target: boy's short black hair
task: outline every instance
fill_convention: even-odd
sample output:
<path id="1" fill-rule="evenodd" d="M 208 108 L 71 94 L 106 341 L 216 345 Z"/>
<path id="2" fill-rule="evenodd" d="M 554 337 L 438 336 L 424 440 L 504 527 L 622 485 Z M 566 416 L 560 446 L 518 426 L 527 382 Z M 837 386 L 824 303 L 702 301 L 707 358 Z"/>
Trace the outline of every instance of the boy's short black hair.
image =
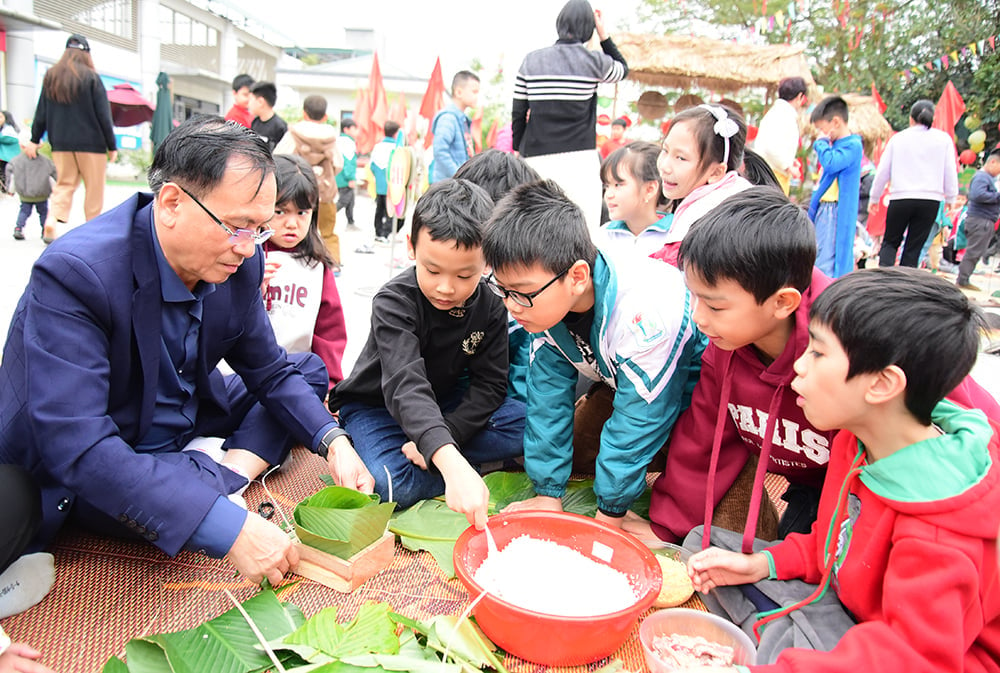
<path id="1" fill-rule="evenodd" d="M 629 124 L 627 120 L 621 117 L 619 117 L 612 121 L 611 126 L 619 126 L 627 129 Z"/>
<path id="2" fill-rule="evenodd" d="M 849 360 L 848 379 L 860 374 L 879 371 L 891 365 L 899 366 L 906 375 L 905 406 L 920 422 L 930 426 L 933 408 L 969 374 L 977 358 L 981 333 L 986 327 L 981 311 L 953 284 L 917 269 L 885 267 L 855 271 L 835 281 L 814 302 L 810 311 L 811 320 L 829 329 L 839 341 Z"/>
<path id="3" fill-rule="evenodd" d="M 384 135 L 394 139 L 400 128 L 400 123 L 390 120 L 385 122 L 383 129 Z"/>
<path id="4" fill-rule="evenodd" d="M 306 118 L 313 121 L 320 121 L 326 116 L 328 103 L 325 97 L 313 94 L 306 97 L 303 103 L 303 111 Z"/>
<path id="5" fill-rule="evenodd" d="M 792 101 L 800 95 L 807 94 L 807 85 L 803 77 L 789 77 L 780 80 L 778 88 L 778 95 L 780 99 L 787 101 Z"/>
<path id="6" fill-rule="evenodd" d="M 597 252 L 581 211 L 552 180 L 543 180 L 518 186 L 499 202 L 486 226 L 483 241 L 483 253 L 488 266 L 501 270 L 516 267 L 529 268 L 538 265 L 555 274 L 562 273 L 580 259 L 585 261 L 593 268 Z"/>
<path id="7" fill-rule="evenodd" d="M 254 85 L 254 78 L 247 74 L 239 74 L 232 80 L 232 90 L 236 92 L 245 87 L 250 88 Z"/>
<path id="8" fill-rule="evenodd" d="M 353 128 L 357 126 L 356 122 L 351 117 L 347 117 L 342 120 L 341 125 L 341 130 L 346 130 L 350 128 Z"/>
<path id="9" fill-rule="evenodd" d="M 811 115 L 810 119 L 812 123 L 821 120 L 829 122 L 834 118 L 838 117 L 847 123 L 849 119 L 848 105 L 842 97 L 834 95 L 825 98 L 817 104 Z"/>
<path id="10" fill-rule="evenodd" d="M 679 249 L 679 264 L 682 269 L 688 267 L 710 286 L 726 279 L 736 282 L 761 304 L 780 289 L 788 287 L 804 292 L 810 286 L 816 255 L 815 230 L 805 211 L 774 188 L 755 186 L 729 197 L 699 220 L 686 235 Z"/>
<path id="11" fill-rule="evenodd" d="M 986 161 L 996 158 L 1000 159 L 1000 145 L 990 150 L 986 158 Z"/>
<path id="12" fill-rule="evenodd" d="M 453 77 L 450 92 L 453 97 L 457 89 L 458 88 L 467 85 L 470 81 L 480 82 L 479 76 L 472 72 L 467 70 L 458 71 Z"/>
<path id="13" fill-rule="evenodd" d="M 467 180 L 485 189 L 494 202 L 498 202 L 510 191 L 519 185 L 537 181 L 541 179 L 537 172 L 522 159 L 512 154 L 495 149 L 489 149 L 470 158 L 459 167 L 453 177 Z"/>
<path id="14" fill-rule="evenodd" d="M 454 241 L 458 247 L 467 249 L 481 246 L 483 238 L 483 226 L 489 217 L 494 203 L 485 190 L 469 181 L 460 179 L 446 179 L 432 184 L 417 202 L 413 212 L 410 239 L 412 247 L 416 250 L 419 231 L 425 230 L 433 241 Z"/>
<path id="15" fill-rule="evenodd" d="M 251 87 L 251 92 L 255 97 L 262 98 L 269 106 L 273 108 L 276 102 L 276 88 L 274 84 L 270 82 L 258 82 Z"/>

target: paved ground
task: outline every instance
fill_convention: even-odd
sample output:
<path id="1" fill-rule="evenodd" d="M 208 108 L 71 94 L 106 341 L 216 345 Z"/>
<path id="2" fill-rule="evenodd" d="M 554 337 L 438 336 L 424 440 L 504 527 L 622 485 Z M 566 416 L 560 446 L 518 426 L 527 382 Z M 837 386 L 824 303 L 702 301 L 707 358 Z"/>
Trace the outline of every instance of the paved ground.
<path id="1" fill-rule="evenodd" d="M 356 200 L 355 217 L 359 230 L 346 232 L 346 220 L 343 211 L 339 212 L 336 230 L 341 238 L 343 272 L 338 279 L 348 330 L 348 341 L 344 362 L 345 374 L 350 371 L 367 337 L 369 327 L 371 298 L 377 288 L 410 263 L 406 255 L 405 242 L 401 234 L 393 250 L 388 246 L 374 246 L 374 254 L 360 254 L 355 251 L 363 245 L 371 245 L 374 237 L 373 225 L 374 203 L 368 196 L 359 194 Z M 2 338 L 6 338 L 6 327 L 26 284 L 32 264 L 45 248 L 40 238 L 40 229 L 34 213 L 25 228 L 26 241 L 15 241 L 11 236 L 19 205 L 17 198 L 0 194 L 0 267 L 3 271 L 0 298 L 0 322 Z M 989 308 L 990 312 L 1000 313 L 1000 299 L 991 299 L 992 292 L 1000 292 L 1000 275 L 980 264 L 980 273 L 973 275 L 973 283 L 984 290 L 975 297 L 981 303 L 991 302 L 999 308 Z M 977 365 L 976 378 L 1000 399 L 1000 357 L 981 357 Z M 107 186 L 104 204 L 108 209 L 126 199 L 139 189 L 145 189 L 145 185 L 116 183 Z M 70 227 L 83 223 L 82 189 L 76 193 Z M 390 253 L 394 253 L 396 262 L 390 270 Z M 995 268 L 998 260 L 994 260 L 990 266 Z"/>

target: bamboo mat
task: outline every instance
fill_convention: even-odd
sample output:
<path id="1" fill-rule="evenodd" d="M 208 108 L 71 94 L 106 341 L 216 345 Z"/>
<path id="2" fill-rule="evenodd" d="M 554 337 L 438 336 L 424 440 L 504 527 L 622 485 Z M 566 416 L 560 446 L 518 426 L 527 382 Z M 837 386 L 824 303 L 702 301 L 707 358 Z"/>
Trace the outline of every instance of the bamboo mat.
<path id="1" fill-rule="evenodd" d="M 52 591 L 38 606 L 4 621 L 3 627 L 15 641 L 26 641 L 43 653 L 42 662 L 60 673 L 89 673 L 99 670 L 111 655 L 123 657 L 126 642 L 134 637 L 186 629 L 219 615 L 233 606 L 223 591 L 230 590 L 238 600 L 246 600 L 258 589 L 235 574 L 229 563 L 184 551 L 172 560 L 150 544 L 99 537 L 80 530 L 65 529 L 50 548 L 56 559 L 56 582 Z M 457 579 L 447 580 L 429 554 L 407 551 L 397 543 L 393 560 L 389 567 L 352 594 L 343 594 L 304 578 L 281 597 L 299 606 L 307 617 L 326 607 L 336 605 L 340 620 L 352 619 L 361 605 L 370 601 L 390 603 L 397 612 L 418 620 L 439 614 L 459 614 L 467 605 L 470 598 Z M 263 501 L 269 499 L 289 514 L 295 503 L 324 486 L 319 477 L 326 467 L 323 460 L 304 450 L 295 449 L 291 467 L 268 479 L 270 498 L 256 482 L 245 493 L 252 511 Z M 607 659 L 585 667 L 548 668 L 508 656 L 504 663 L 513 673 L 539 673 L 547 670 L 559 673 L 593 671 L 609 663 Z M 613 655 L 633 671 L 645 671 L 637 625 L 623 646 Z M 684 606 L 705 609 L 696 595 Z"/>

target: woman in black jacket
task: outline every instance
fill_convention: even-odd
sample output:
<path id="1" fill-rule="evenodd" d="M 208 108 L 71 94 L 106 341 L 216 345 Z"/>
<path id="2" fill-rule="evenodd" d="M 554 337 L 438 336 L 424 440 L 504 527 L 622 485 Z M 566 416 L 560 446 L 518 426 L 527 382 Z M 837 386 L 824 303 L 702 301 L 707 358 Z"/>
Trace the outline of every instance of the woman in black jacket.
<path id="1" fill-rule="evenodd" d="M 50 209 L 43 236 L 47 243 L 54 239 L 58 225 L 68 222 L 74 192 L 82 180 L 85 190 L 84 212 L 88 221 L 102 212 L 107 162 L 118 158 L 109 103 L 105 88 L 94 68 L 87 39 L 75 33 L 67 41 L 64 53 L 58 62 L 46 72 L 31 131 L 31 144 L 24 149 L 33 158 L 43 135 L 47 132 L 58 177 L 50 203 Z"/>

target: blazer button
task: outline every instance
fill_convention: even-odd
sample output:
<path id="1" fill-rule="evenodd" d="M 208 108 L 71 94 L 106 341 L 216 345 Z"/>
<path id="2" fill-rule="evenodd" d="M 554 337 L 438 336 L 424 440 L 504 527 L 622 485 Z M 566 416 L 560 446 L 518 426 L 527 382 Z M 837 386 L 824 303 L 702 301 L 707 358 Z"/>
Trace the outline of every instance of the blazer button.
<path id="1" fill-rule="evenodd" d="M 144 535 L 146 533 L 147 529 L 144 525 L 139 525 L 136 529 L 136 530 L 140 535 Z"/>
<path id="2" fill-rule="evenodd" d="M 146 537 L 150 542 L 154 542 L 159 539 L 158 538 L 158 533 L 155 531 L 151 531 L 147 533 Z"/>
<path id="3" fill-rule="evenodd" d="M 133 529 L 133 530 L 137 528 L 137 523 L 134 519 L 129 519 L 126 524 L 129 528 Z"/>
<path id="4" fill-rule="evenodd" d="M 64 497 L 60 499 L 57 505 L 57 510 L 61 512 L 66 511 L 72 502 L 68 498 Z"/>
<path id="5" fill-rule="evenodd" d="M 124 524 L 128 521 L 128 517 L 127 515 L 123 513 L 118 518 L 119 522 Z"/>

